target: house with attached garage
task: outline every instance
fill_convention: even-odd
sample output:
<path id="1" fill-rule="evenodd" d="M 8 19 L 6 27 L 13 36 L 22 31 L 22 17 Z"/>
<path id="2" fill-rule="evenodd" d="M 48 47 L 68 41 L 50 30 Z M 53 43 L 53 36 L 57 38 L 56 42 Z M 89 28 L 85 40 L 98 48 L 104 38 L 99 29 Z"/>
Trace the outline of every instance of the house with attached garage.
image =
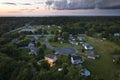
<path id="1" fill-rule="evenodd" d="M 86 57 L 91 59 L 95 59 L 99 58 L 99 55 L 94 51 L 89 52 L 91 53 L 86 54 Z"/>
<path id="2" fill-rule="evenodd" d="M 50 67 L 53 67 L 55 64 L 55 62 L 57 59 L 56 55 L 50 54 L 49 54 L 45 56 L 45 60 L 47 60 L 50 65 Z"/>
<path id="3" fill-rule="evenodd" d="M 83 46 L 85 50 L 93 50 L 94 48 L 92 45 L 85 43 L 81 45 Z"/>
<path id="4" fill-rule="evenodd" d="M 28 45 L 29 50 L 30 50 L 29 54 L 32 55 L 37 55 L 38 51 L 38 49 L 36 48 L 34 43 L 30 42 Z"/>
<path id="5" fill-rule="evenodd" d="M 80 35 L 78 35 L 77 38 L 81 41 L 85 40 L 84 39 L 84 37 Z"/>
<path id="6" fill-rule="evenodd" d="M 79 45 L 79 43 L 75 41 L 69 40 L 69 42 L 73 45 Z"/>
<path id="7" fill-rule="evenodd" d="M 80 56 L 75 55 L 71 56 L 71 63 L 74 64 L 79 64 L 84 62 L 84 59 Z"/>

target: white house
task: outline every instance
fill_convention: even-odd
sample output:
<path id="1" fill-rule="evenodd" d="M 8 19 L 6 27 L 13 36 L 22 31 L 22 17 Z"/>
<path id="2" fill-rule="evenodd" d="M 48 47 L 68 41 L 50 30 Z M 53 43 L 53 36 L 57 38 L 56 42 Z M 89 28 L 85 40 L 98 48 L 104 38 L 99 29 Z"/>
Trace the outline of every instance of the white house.
<path id="1" fill-rule="evenodd" d="M 119 37 L 120 35 L 120 33 L 114 33 L 115 38 L 116 37 Z"/>
<path id="2" fill-rule="evenodd" d="M 75 56 L 71 56 L 71 63 L 74 64 L 79 64 L 84 62 L 84 59 L 80 56 L 73 55 Z"/>
<path id="3" fill-rule="evenodd" d="M 59 72 L 63 71 L 63 68 L 58 68 L 58 72 Z"/>
<path id="4" fill-rule="evenodd" d="M 85 50 L 93 50 L 94 48 L 92 45 L 85 43 L 81 45 L 83 46 Z"/>
<path id="5" fill-rule="evenodd" d="M 81 41 L 85 40 L 84 39 L 84 37 L 79 35 L 76 37 Z"/>
<path id="6" fill-rule="evenodd" d="M 79 45 L 79 43 L 75 41 L 69 40 L 70 43 L 74 45 Z"/>
<path id="7" fill-rule="evenodd" d="M 62 37 L 58 37 L 58 39 L 59 41 L 64 40 Z"/>

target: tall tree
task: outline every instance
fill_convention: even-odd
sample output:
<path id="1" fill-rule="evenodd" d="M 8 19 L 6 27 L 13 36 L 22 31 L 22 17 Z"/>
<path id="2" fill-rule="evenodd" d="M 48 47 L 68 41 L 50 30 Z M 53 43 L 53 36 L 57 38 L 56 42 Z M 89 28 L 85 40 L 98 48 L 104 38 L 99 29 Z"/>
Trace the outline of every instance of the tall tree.
<path id="1" fill-rule="evenodd" d="M 68 40 L 69 36 L 68 32 L 64 32 L 63 31 L 62 36 L 65 40 Z"/>

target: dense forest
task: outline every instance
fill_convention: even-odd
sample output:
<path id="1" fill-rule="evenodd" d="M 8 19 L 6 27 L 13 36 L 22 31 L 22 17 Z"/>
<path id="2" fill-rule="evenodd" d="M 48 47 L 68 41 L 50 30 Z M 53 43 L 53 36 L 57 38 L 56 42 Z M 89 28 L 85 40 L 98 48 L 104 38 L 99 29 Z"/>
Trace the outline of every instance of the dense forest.
<path id="1" fill-rule="evenodd" d="M 72 65 L 69 61 L 70 61 L 70 56 L 64 56 L 60 55 L 58 56 L 58 60 L 56 63 L 57 66 L 50 68 L 50 64 L 49 66 L 45 60 L 41 61 L 41 65 L 37 65 L 36 63 L 40 58 L 43 59 L 43 56 L 34 56 L 29 55 L 26 53 L 24 54 L 25 51 L 20 50 L 19 47 L 19 46 L 23 45 L 27 45 L 30 40 L 27 40 L 27 39 L 17 44 L 16 43 L 12 44 L 11 45 L 10 41 L 15 38 L 20 37 L 21 41 L 25 36 L 16 32 L 12 33 L 10 33 L 10 31 L 24 26 L 27 24 L 32 25 L 50 25 L 55 26 L 53 25 L 61 26 L 63 32 L 67 32 L 70 34 L 76 35 L 79 34 L 85 34 L 87 35 L 95 38 L 106 39 L 109 41 L 113 42 L 119 46 L 120 46 L 120 17 L 0 17 L 0 80 L 103 80 L 105 79 L 101 78 L 96 77 L 98 76 L 92 75 L 88 77 L 81 76 L 79 71 L 81 71 L 77 67 Z M 45 46 L 38 43 L 40 47 L 40 55 L 45 52 L 42 49 L 46 50 Z M 62 72 L 58 72 L 58 70 L 57 70 L 60 66 L 64 69 L 63 70 Z M 51 53 L 53 52 L 55 51 L 51 51 Z"/>

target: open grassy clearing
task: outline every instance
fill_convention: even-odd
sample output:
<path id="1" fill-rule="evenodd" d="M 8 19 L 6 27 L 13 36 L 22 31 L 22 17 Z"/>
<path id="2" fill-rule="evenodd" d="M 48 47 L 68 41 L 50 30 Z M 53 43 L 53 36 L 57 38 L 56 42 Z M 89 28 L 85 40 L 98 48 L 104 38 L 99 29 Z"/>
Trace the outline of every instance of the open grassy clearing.
<path id="1" fill-rule="evenodd" d="M 51 46 L 59 48 L 64 47 L 71 47 L 72 45 L 68 43 L 65 43 L 61 44 L 58 42 L 49 42 Z"/>
<path id="2" fill-rule="evenodd" d="M 39 42 L 44 43 L 45 43 L 46 37 L 47 36 L 40 36 L 38 39 Z"/>
<path id="3" fill-rule="evenodd" d="M 111 42 L 106 41 L 102 41 L 99 39 L 88 37 L 88 41 L 87 42 L 91 44 L 95 47 L 95 49 L 98 53 L 100 56 L 100 58 L 96 60 L 92 60 L 88 59 L 85 61 L 85 65 L 91 72 L 93 74 L 100 78 L 103 78 L 105 80 L 120 80 L 120 77 L 115 77 L 114 74 L 118 72 L 120 72 L 120 65 L 114 64 L 112 61 L 112 57 L 111 53 L 116 49 L 119 49 L 120 47 Z"/>
<path id="4" fill-rule="evenodd" d="M 25 39 L 31 39 L 35 36 L 32 35 L 30 36 L 26 36 Z"/>

